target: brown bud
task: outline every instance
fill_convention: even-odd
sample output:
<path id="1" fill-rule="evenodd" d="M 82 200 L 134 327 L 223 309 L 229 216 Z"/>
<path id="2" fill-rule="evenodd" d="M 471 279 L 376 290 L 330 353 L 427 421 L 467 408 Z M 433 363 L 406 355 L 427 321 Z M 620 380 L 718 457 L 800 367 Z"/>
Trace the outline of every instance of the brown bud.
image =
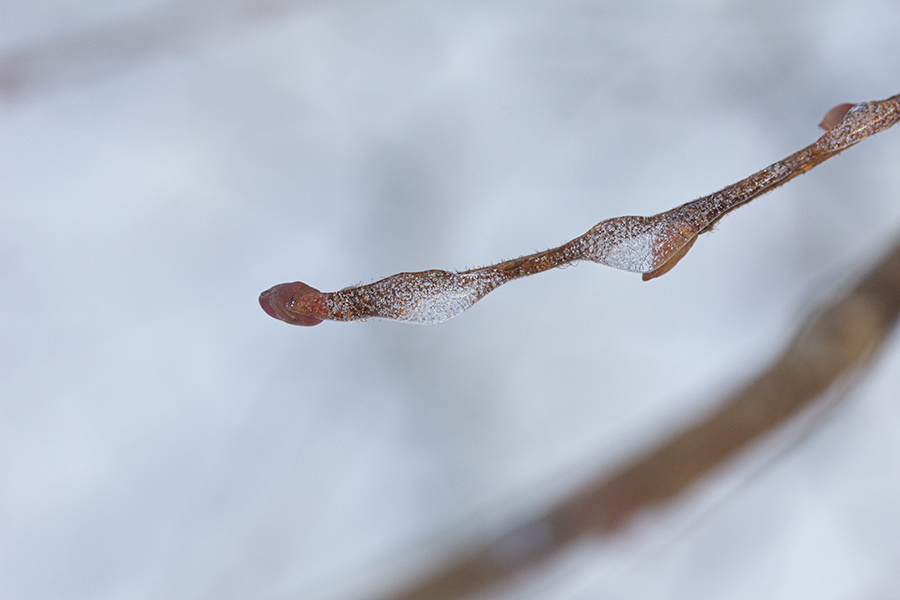
<path id="1" fill-rule="evenodd" d="M 838 124 L 855 105 L 850 103 L 842 103 L 830 109 L 825 115 L 819 126 L 823 130 L 828 131 Z"/>

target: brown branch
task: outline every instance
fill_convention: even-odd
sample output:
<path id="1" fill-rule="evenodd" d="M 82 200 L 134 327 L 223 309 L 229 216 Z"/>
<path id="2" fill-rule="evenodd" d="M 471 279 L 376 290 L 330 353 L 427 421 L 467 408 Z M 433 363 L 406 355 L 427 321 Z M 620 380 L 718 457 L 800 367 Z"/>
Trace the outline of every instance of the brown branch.
<path id="1" fill-rule="evenodd" d="M 586 233 L 556 248 L 482 268 L 459 272 L 436 270 L 397 274 L 370 284 L 346 288 L 337 292 L 323 293 L 302 282 L 280 284 L 260 294 L 259 301 L 266 314 L 294 325 L 316 325 L 325 320 L 351 321 L 374 317 L 417 323 L 437 323 L 463 312 L 484 296 L 504 283 L 578 261 L 590 261 L 623 270 L 642 273 L 644 281 L 665 274 L 684 257 L 698 237 L 726 214 L 804 173 L 846 149 L 900 121 L 900 98 L 899 94 L 882 101 L 838 105 L 827 113 L 821 124 L 827 131 L 816 142 L 722 190 L 654 216 L 625 216 L 602 221 Z"/>
<path id="2" fill-rule="evenodd" d="M 809 318 L 786 349 L 769 368 L 720 404 L 720 408 L 697 424 L 678 433 L 604 479 L 586 488 L 509 534 L 481 548 L 475 548 L 427 579 L 401 592 L 385 596 L 383 600 L 453 600 L 501 584 L 583 536 L 602 537 L 626 526 L 634 515 L 679 496 L 768 433 L 816 402 L 838 379 L 863 368 L 875 354 L 900 315 L 900 237 L 895 245 L 849 293 L 831 300 L 824 309 Z"/>
<path id="3" fill-rule="evenodd" d="M 132 18 L 123 18 L 108 24 L 94 26 L 64 34 L 0 55 L 0 97 L 20 97 L 27 94 L 96 79 L 124 70 L 149 59 L 193 47 L 200 40 L 225 36 L 255 24 L 281 16 L 290 11 L 311 4 L 313 0 L 222 0 L 215 2 L 204 0 L 193 0 L 184 2 L 172 2 Z"/>

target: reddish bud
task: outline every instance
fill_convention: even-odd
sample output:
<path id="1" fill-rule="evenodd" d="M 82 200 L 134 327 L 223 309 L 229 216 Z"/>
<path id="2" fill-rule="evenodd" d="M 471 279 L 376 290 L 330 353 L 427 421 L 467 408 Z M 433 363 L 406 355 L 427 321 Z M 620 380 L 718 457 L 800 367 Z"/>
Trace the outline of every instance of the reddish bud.
<path id="1" fill-rule="evenodd" d="M 838 124 L 855 105 L 850 103 L 842 103 L 830 109 L 825 115 L 819 126 L 823 130 L 828 131 Z"/>
<path id="2" fill-rule="evenodd" d="M 270 316 L 290 324 L 304 326 L 313 326 L 319 324 L 327 315 L 327 310 L 325 306 L 325 295 L 314 288 L 301 282 L 295 282 L 284 284 L 279 284 L 260 294 L 259 302 L 264 311 Z"/>

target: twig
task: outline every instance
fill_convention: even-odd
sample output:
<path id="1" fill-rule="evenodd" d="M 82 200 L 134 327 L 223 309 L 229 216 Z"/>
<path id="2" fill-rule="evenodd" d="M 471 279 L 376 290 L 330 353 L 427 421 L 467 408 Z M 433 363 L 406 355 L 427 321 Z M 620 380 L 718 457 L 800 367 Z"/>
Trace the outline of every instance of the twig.
<path id="1" fill-rule="evenodd" d="M 866 138 L 890 127 L 900 120 L 900 98 L 899 94 L 885 100 L 835 106 L 819 124 L 827 131 L 813 144 L 715 193 L 654 216 L 624 216 L 603 221 L 583 235 L 555 248 L 485 267 L 461 272 L 438 270 L 400 273 L 369 284 L 346 288 L 337 292 L 323 293 L 302 282 L 277 285 L 259 295 L 259 303 L 268 315 L 291 324 L 313 326 L 325 320 L 350 321 L 376 317 L 416 323 L 437 323 L 463 312 L 488 293 L 504 283 L 578 261 L 590 261 L 627 271 L 643 273 L 643 279 L 648 280 L 665 274 L 681 260 L 700 235 L 726 214 L 800 175 Z"/>
<path id="2" fill-rule="evenodd" d="M 893 248 L 848 294 L 833 300 L 802 327 L 782 355 L 770 367 L 722 403 L 719 409 L 697 424 L 671 437 L 608 477 L 589 486 L 514 531 L 481 548 L 475 548 L 423 582 L 382 600 L 454 600 L 505 582 L 585 535 L 601 537 L 624 528 L 635 514 L 679 496 L 756 441 L 808 407 L 839 379 L 864 367 L 875 354 L 900 315 L 900 237 Z"/>

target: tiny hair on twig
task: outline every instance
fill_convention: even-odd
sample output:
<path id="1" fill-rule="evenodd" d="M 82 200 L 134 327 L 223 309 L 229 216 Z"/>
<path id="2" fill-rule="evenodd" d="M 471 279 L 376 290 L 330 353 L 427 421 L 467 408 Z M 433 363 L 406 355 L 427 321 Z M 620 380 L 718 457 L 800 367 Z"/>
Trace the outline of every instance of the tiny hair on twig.
<path id="1" fill-rule="evenodd" d="M 465 311 L 494 289 L 510 281 L 580 261 L 589 261 L 640 274 L 645 281 L 661 276 L 671 270 L 688 252 L 700 234 L 705 233 L 726 214 L 802 174 L 857 143 L 896 124 L 900 118 L 900 98 L 899 94 L 885 100 L 839 105 L 828 111 L 819 126 L 827 131 L 812 144 L 717 192 L 653 216 L 621 216 L 600 222 L 584 234 L 558 247 L 481 268 L 464 271 L 431 270 L 399 273 L 368 284 L 349 287 L 335 292 L 322 292 L 302 282 L 279 284 L 262 293 L 258 300 L 266 314 L 290 324 L 312 326 L 325 320 L 346 321 L 380 318 L 423 324 L 439 323 Z"/>

